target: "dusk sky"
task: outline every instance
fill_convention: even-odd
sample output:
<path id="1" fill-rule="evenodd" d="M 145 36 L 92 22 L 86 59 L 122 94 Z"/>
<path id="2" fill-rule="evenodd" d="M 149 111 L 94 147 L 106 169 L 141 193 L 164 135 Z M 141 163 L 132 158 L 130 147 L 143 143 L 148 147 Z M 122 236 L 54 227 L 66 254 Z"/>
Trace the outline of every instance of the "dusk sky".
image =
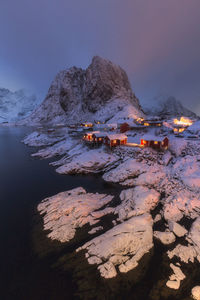
<path id="1" fill-rule="evenodd" d="M 0 87 L 5 87 L 13 90 L 21 88 L 25 88 L 44 97 L 52 80 L 58 71 L 75 65 L 86 69 L 94 55 L 100 55 L 120 65 L 127 73 L 132 84 L 133 90 L 141 101 L 147 101 L 160 94 L 173 95 L 188 107 L 200 114 L 200 0 L 39 0 L 0 0 Z"/>

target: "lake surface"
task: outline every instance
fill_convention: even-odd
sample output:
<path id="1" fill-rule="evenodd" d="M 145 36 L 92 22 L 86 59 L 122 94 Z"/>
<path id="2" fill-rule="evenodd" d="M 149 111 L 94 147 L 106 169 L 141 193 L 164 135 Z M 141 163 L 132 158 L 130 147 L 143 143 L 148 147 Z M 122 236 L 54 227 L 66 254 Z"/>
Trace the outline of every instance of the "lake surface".
<path id="1" fill-rule="evenodd" d="M 47 196 L 51 196 L 59 192 L 80 186 L 91 192 L 101 191 L 105 190 L 105 186 L 103 182 L 100 178 L 92 176 L 70 176 L 60 175 L 55 172 L 54 168 L 50 167 L 47 160 L 40 160 L 31 158 L 30 154 L 36 150 L 25 146 L 21 141 L 30 130 L 26 128 L 0 128 L 0 234 L 1 238 L 0 257 L 0 275 L 1 277 L 0 300 L 51 300 L 74 299 L 73 296 L 74 289 L 70 274 L 64 274 L 60 271 L 51 268 L 51 262 L 47 260 L 39 258 L 33 250 L 32 243 L 33 218 L 36 211 L 37 204 Z"/>

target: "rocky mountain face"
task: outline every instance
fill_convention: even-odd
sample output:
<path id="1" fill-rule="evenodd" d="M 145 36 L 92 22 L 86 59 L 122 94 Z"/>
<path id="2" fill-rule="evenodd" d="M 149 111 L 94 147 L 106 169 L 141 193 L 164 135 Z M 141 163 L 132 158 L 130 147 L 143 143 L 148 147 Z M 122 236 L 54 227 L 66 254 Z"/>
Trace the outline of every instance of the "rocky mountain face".
<path id="1" fill-rule="evenodd" d="M 124 115 L 127 114 L 127 106 L 130 106 L 130 114 L 132 114 L 136 117 L 142 115 L 141 107 L 138 100 L 132 91 L 128 78 L 124 70 L 120 67 L 107 60 L 97 56 L 92 59 L 92 62 L 86 70 L 75 67 L 59 72 L 52 83 L 46 97 L 43 102 L 33 113 L 28 120 L 28 122 L 37 123 L 50 123 L 63 122 L 68 123 L 72 122 L 93 120 L 98 119 L 106 121 L 112 118 L 116 114 L 123 111 L 126 108 Z"/>
<path id="2" fill-rule="evenodd" d="M 5 122 L 10 122 L 19 120 L 25 117 L 29 114 L 36 108 L 37 102 L 36 98 L 34 95 L 30 95 L 26 92 L 24 90 L 20 90 L 13 92 L 8 89 L 2 88 L 0 88 L 0 123 Z"/>
<path id="3" fill-rule="evenodd" d="M 175 117 L 182 116 L 194 118 L 197 118 L 197 115 L 182 105 L 182 103 L 172 96 L 168 97 L 160 96 L 152 101 L 148 104 L 144 105 L 144 112 L 149 115 L 158 115 L 164 117 L 164 118 L 169 117 Z"/>

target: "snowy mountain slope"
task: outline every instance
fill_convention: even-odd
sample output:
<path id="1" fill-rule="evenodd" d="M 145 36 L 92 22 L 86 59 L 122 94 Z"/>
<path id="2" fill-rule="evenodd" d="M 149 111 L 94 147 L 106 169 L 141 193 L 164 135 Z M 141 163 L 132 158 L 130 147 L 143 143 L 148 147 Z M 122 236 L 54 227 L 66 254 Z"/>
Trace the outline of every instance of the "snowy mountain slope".
<path id="1" fill-rule="evenodd" d="M 180 101 L 178 101 L 175 97 L 171 96 L 160 96 L 152 100 L 147 104 L 147 103 L 143 105 L 144 112 L 149 115 L 159 115 L 163 117 L 171 117 L 184 116 L 193 118 L 197 118 L 197 115 L 182 105 Z"/>
<path id="2" fill-rule="evenodd" d="M 19 120 L 25 117 L 33 111 L 37 105 L 38 104 L 35 96 L 34 95 L 30 95 L 26 92 L 24 90 L 20 90 L 13 92 L 8 89 L 2 88 L 0 88 L 0 123 L 5 122 L 11 122 Z"/>
<path id="3" fill-rule="evenodd" d="M 133 117 L 137 117 L 143 115 L 140 105 L 138 100 L 132 91 L 128 78 L 124 70 L 118 66 L 107 60 L 97 56 L 92 59 L 92 62 L 86 70 L 75 67 L 59 72 L 52 83 L 46 97 L 43 102 L 31 115 L 25 122 L 34 124 L 43 123 L 57 123 L 61 122 L 68 123 L 84 121 L 91 121 L 98 119 L 103 121 L 111 119 L 115 115 L 120 112 L 124 117 L 124 107 L 129 106 Z"/>

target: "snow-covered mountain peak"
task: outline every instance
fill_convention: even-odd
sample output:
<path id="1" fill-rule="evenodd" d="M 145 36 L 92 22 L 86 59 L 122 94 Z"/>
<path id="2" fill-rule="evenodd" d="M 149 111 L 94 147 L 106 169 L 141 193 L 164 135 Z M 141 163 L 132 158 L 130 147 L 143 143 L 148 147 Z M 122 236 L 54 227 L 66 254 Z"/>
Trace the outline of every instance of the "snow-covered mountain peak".
<path id="1" fill-rule="evenodd" d="M 32 95 L 26 91 L 22 89 L 13 92 L 8 89 L 4 88 L 0 88 L 0 123 L 3 122 L 12 122 L 17 121 L 27 116 L 34 110 L 38 103 L 37 102 L 36 96 Z"/>
<path id="2" fill-rule="evenodd" d="M 148 115 L 158 115 L 164 118 L 171 117 L 177 117 L 182 116 L 194 118 L 197 118 L 197 115 L 193 112 L 187 108 L 183 106 L 181 102 L 174 97 L 172 96 L 159 96 L 146 103 L 143 106 L 144 112 Z"/>
<path id="3" fill-rule="evenodd" d="M 67 123 L 84 121 L 87 120 L 92 121 L 100 117 L 104 121 L 113 118 L 113 116 L 121 111 L 122 117 L 125 112 L 124 107 L 128 106 L 132 107 L 133 118 L 143 115 L 140 105 L 138 100 L 132 91 L 126 72 L 120 67 L 109 61 L 98 56 L 95 56 L 87 69 L 85 70 L 75 67 L 62 71 L 57 74 L 50 87 L 46 97 L 43 102 L 32 114 L 25 122 L 32 122 L 33 124 L 42 123 L 51 123 L 62 122 Z M 113 100 L 115 104 L 113 108 Z"/>

